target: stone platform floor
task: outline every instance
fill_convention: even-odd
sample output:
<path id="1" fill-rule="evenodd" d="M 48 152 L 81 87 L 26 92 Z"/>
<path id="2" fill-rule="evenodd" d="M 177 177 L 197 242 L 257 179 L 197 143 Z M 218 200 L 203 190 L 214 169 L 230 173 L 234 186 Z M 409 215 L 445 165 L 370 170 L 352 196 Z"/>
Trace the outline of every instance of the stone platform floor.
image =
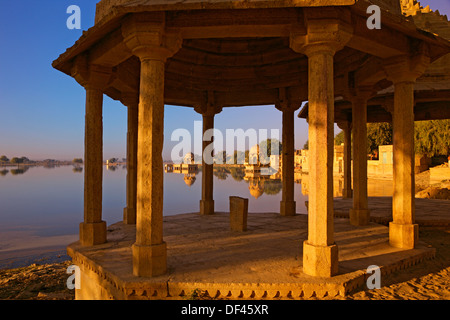
<path id="1" fill-rule="evenodd" d="M 415 212 L 415 222 L 421 226 L 444 227 L 450 227 L 450 200 L 424 199 L 416 197 L 415 202 L 416 207 Z M 386 225 L 392 220 L 392 197 L 368 197 L 368 205 L 371 217 L 370 221 Z M 348 218 L 350 209 L 353 205 L 353 199 L 344 199 L 338 198 L 334 200 L 334 210 L 335 217 Z"/>
<path id="2" fill-rule="evenodd" d="M 91 290 L 77 291 L 77 299 L 186 299 L 200 294 L 219 299 L 300 299 L 315 296 L 319 298 L 328 296 L 345 295 L 366 285 L 367 268 L 372 265 L 380 266 L 382 275 L 405 268 L 420 261 L 434 257 L 435 250 L 423 242 L 414 250 L 404 250 L 391 247 L 388 242 L 388 230 L 386 226 L 374 223 L 364 227 L 350 226 L 348 219 L 335 218 L 335 240 L 339 249 L 339 274 L 331 278 L 317 278 L 302 274 L 302 243 L 307 237 L 307 214 L 284 218 L 277 213 L 248 213 L 248 230 L 244 232 L 230 231 L 229 213 L 219 213 L 209 216 L 201 216 L 197 212 L 164 217 L 164 239 L 167 244 L 167 256 L 168 271 L 166 275 L 152 278 L 135 277 L 132 273 L 132 259 L 131 246 L 135 240 L 135 226 L 125 225 L 121 222 L 108 226 L 108 243 L 91 247 L 82 247 L 76 242 L 68 246 L 68 253 L 86 275 L 82 281 L 90 281 L 83 286 Z"/>

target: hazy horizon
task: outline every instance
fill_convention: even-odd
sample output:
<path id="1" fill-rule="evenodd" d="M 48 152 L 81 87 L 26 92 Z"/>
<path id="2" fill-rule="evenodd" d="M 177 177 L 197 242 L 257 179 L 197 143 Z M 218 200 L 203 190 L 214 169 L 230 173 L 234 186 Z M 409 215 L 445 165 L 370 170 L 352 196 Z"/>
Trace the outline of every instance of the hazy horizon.
<path id="1" fill-rule="evenodd" d="M 52 68 L 51 63 L 78 39 L 84 31 L 94 25 L 95 6 L 98 1 L 87 0 L 73 1 L 64 0 L 56 1 L 46 0 L 44 1 L 9 1 L 4 3 L 0 12 L 0 38 L 3 44 L 0 54 L 0 138 L 0 156 L 5 154 L 8 158 L 25 156 L 34 160 L 54 159 L 67 160 L 84 157 L 84 136 L 85 90 L 72 78 Z M 223 132 L 227 129 L 279 129 L 281 134 L 282 113 L 271 106 L 226 108 L 215 117 L 215 127 Z M 105 95 L 103 110 L 104 140 L 104 158 L 126 158 L 127 109 L 120 103 L 111 99 Z M 172 147 L 179 142 L 170 142 L 171 134 L 175 129 L 182 128 L 192 131 L 195 121 L 201 121 L 202 117 L 191 108 L 171 106 L 165 106 L 165 119 L 163 160 L 169 160 Z M 303 119 L 296 118 L 299 111 L 295 111 L 295 149 L 301 149 L 308 138 L 308 123 Z M 70 30 L 65 26 L 69 15 L 65 12 L 70 5 L 78 5 L 81 9 L 81 30 Z M 430 5 L 431 9 L 450 16 L 450 0 L 422 0 L 421 6 Z M 341 131 L 335 125 L 335 134 Z"/>

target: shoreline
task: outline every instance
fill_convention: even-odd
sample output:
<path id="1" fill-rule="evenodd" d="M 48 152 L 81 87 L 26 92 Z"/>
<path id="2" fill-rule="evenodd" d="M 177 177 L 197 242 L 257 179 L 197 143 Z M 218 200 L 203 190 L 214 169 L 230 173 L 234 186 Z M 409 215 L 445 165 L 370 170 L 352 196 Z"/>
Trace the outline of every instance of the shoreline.
<path id="1" fill-rule="evenodd" d="M 67 245 L 59 245 L 55 246 L 38 247 L 27 249 L 15 250 L 11 250 L 0 252 L 0 271 L 8 270 L 27 267 L 34 264 L 51 263 L 51 264 L 63 262 L 71 259 L 71 257 L 67 255 L 66 249 Z"/>

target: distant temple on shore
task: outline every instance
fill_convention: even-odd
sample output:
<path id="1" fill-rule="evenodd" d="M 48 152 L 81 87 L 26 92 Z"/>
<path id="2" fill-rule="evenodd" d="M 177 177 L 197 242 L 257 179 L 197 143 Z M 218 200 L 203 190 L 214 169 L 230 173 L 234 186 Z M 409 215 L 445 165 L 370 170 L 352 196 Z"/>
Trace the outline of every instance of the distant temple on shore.
<path id="1" fill-rule="evenodd" d="M 164 169 L 166 173 L 180 173 L 185 175 L 184 180 L 187 186 L 192 186 L 196 180 L 196 175 L 198 172 L 198 164 L 195 164 L 194 155 L 191 151 L 190 153 L 187 153 L 183 159 L 183 162 L 178 164 L 165 164 Z"/>

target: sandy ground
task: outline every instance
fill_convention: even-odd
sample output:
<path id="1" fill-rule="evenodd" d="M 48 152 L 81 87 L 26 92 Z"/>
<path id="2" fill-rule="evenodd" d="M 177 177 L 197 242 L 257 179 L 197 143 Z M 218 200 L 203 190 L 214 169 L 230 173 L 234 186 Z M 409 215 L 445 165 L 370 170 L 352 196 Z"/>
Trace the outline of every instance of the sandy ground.
<path id="1" fill-rule="evenodd" d="M 443 181 L 436 183 L 430 183 L 430 171 L 428 170 L 421 173 L 415 175 L 416 194 L 416 198 L 439 199 L 450 200 L 450 181 Z M 447 163 L 440 166 L 447 167 Z"/>
<path id="2" fill-rule="evenodd" d="M 345 299 L 364 300 L 377 300 L 381 299 L 396 300 L 446 300 L 450 299 L 450 229 L 427 228 L 421 227 L 419 233 L 419 238 L 437 249 L 435 259 L 429 260 L 408 268 L 408 273 L 404 270 L 388 275 L 381 279 L 382 288 L 378 289 L 362 291 L 350 295 Z"/>

